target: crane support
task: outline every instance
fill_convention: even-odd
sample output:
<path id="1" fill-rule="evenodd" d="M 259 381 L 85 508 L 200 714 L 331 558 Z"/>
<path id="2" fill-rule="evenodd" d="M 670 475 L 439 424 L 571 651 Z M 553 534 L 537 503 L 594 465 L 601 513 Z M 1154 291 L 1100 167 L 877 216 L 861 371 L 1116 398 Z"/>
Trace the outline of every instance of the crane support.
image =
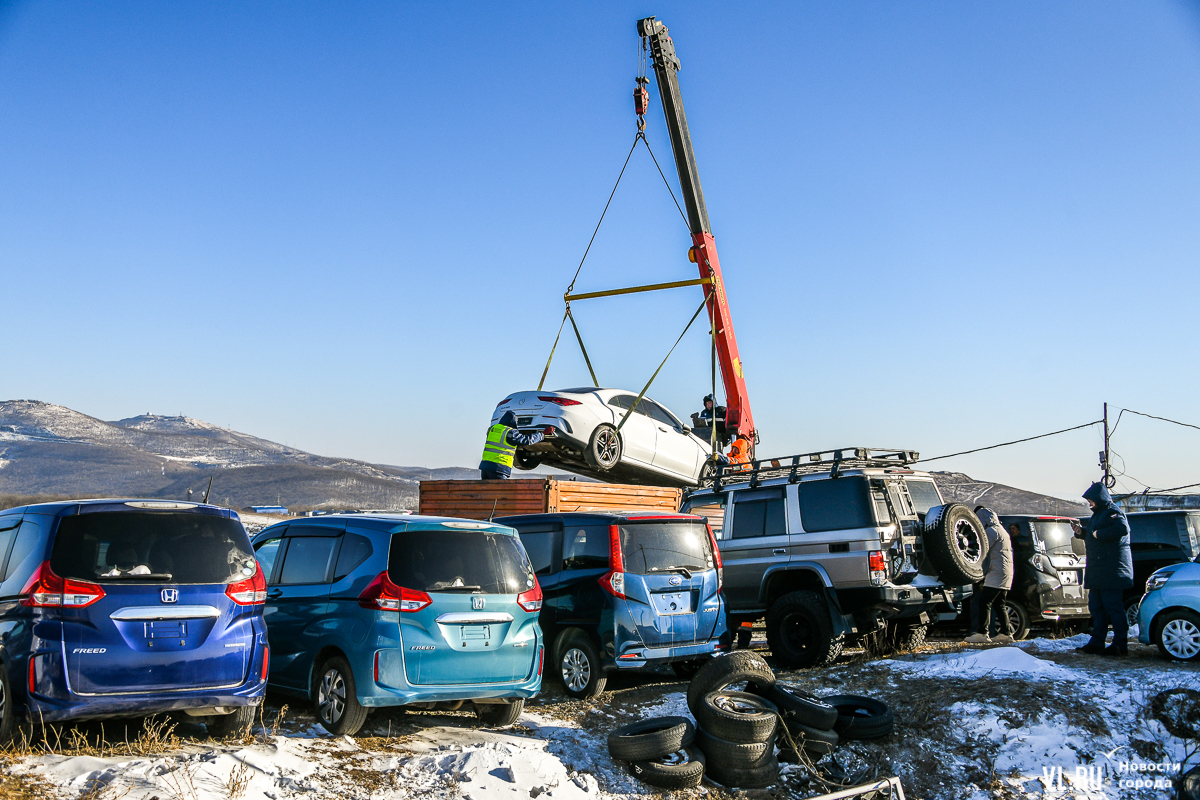
<path id="1" fill-rule="evenodd" d="M 693 243 L 688 258 L 698 265 L 701 278 L 709 280 L 704 286 L 711 322 L 715 327 L 714 336 L 726 397 L 726 428 L 755 442 L 757 438 L 716 247 L 709 220 L 677 76 L 680 64 L 666 26 L 652 17 L 637 21 L 638 33 L 649 47 L 676 164 Z"/>

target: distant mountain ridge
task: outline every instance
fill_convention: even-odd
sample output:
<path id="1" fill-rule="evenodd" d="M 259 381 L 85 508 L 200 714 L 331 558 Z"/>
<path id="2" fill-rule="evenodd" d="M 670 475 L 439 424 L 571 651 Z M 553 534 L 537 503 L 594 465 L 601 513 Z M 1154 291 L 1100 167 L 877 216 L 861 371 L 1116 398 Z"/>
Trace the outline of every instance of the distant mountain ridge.
<path id="1" fill-rule="evenodd" d="M 213 480 L 212 500 L 236 507 L 277 502 L 293 507 L 415 509 L 419 480 L 478 477 L 478 471 L 460 468 L 432 469 L 378 465 L 352 459 L 324 457 L 184 416 L 141 415 L 109 423 L 62 406 L 31 400 L 0 401 L 0 494 L 183 497 L 189 488 L 202 495 L 211 475 Z"/>

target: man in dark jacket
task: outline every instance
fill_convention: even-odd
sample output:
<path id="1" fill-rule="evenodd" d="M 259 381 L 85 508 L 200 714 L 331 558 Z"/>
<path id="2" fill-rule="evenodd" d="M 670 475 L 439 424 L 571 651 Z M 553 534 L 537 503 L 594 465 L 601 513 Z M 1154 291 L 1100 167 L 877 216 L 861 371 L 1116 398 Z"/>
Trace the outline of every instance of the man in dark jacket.
<path id="1" fill-rule="evenodd" d="M 517 423 L 515 415 L 512 411 L 506 411 L 498 422 L 489 428 L 482 458 L 479 467 L 482 479 L 509 479 L 513 465 L 517 446 L 533 445 L 543 440 L 543 435 L 539 430 L 525 435 L 516 429 Z"/>
<path id="2" fill-rule="evenodd" d="M 1123 591 L 1133 586 L 1133 570 L 1130 543 L 1130 527 L 1124 512 L 1115 505 L 1106 487 L 1101 483 L 1094 483 L 1082 494 L 1094 511 L 1082 528 L 1086 545 L 1085 587 L 1089 590 L 1089 610 L 1093 619 L 1093 629 L 1090 641 L 1076 650 L 1087 653 L 1123 656 L 1127 653 L 1128 624 L 1123 604 Z M 1110 623 L 1114 633 L 1113 644 L 1104 648 Z"/>

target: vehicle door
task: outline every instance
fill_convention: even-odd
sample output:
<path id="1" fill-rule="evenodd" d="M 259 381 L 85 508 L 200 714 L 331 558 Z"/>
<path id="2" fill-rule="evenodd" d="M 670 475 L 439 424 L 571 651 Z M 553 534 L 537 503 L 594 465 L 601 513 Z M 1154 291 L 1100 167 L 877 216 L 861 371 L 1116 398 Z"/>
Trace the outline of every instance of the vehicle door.
<path id="1" fill-rule="evenodd" d="M 17 565 L 10 562 L 10 556 L 22 527 L 22 511 L 14 514 L 0 514 L 0 648 L 12 652 L 19 647 L 18 641 L 28 632 L 28 625 L 22 619 L 25 615 L 19 613 L 19 594 L 27 578 L 14 578 L 10 581 Z M 25 536 L 37 534 L 39 527 L 35 524 L 25 524 Z"/>
<path id="2" fill-rule="evenodd" d="M 567 627 L 582 627 L 595 634 L 598 630 L 605 612 L 611 607 L 607 596 L 598 580 L 610 569 L 610 525 L 593 521 L 583 523 L 567 520 L 563 523 L 561 568 L 557 577 L 555 607 L 555 618 L 560 630 Z"/>
<path id="3" fill-rule="evenodd" d="M 557 614 L 560 601 L 560 589 L 559 585 L 562 541 L 562 522 L 538 522 L 514 525 L 525 548 L 537 580 L 543 591 L 543 603 L 539 616 L 539 623 L 546 641 L 553 641 L 557 627 Z"/>
<path id="4" fill-rule="evenodd" d="M 277 545 L 263 539 L 257 552 L 261 563 L 264 558 L 274 562 L 272 575 L 269 581 L 265 613 L 271 650 L 270 682 L 307 692 L 313 660 L 329 606 L 330 587 L 345 525 L 344 519 L 325 522 L 290 523 Z M 270 552 L 271 548 L 277 548 L 274 557 Z"/>
<path id="5" fill-rule="evenodd" d="M 890 520 L 876 519 L 876 499 L 881 501 L 881 513 L 887 513 L 886 502 L 882 497 L 873 497 L 866 477 L 847 476 L 836 479 L 825 477 L 795 483 L 801 525 L 791 528 L 800 532 L 793 541 L 792 562 L 810 562 L 819 564 L 835 586 L 870 586 L 869 551 L 881 549 L 881 540 L 877 524 L 890 524 Z"/>
<path id="6" fill-rule="evenodd" d="M 646 465 L 652 465 L 657 444 L 657 424 L 650 416 L 644 397 L 621 428 L 622 446 L 622 460 L 627 460 Z M 633 407 L 634 403 L 637 399 L 635 395 L 616 395 L 609 402 L 616 415 L 614 425 L 619 424 L 629 408 Z"/>
<path id="7" fill-rule="evenodd" d="M 249 579 L 254 573 L 253 556 L 243 526 L 235 519 L 199 511 L 137 511 L 129 510 L 91 510 L 59 519 L 49 564 L 53 574 L 67 581 L 69 602 L 61 605 L 63 652 L 69 686 L 78 695 L 104 695 L 231 687 L 245 682 L 255 645 L 253 622 L 259 608 L 235 604 L 225 592 L 231 581 Z"/>
<path id="8" fill-rule="evenodd" d="M 656 425 L 656 449 L 652 464 L 658 468 L 689 480 L 695 480 L 698 474 L 701 452 L 687 429 L 665 409 L 656 403 L 644 399 L 651 417 Z"/>
<path id="9" fill-rule="evenodd" d="M 773 487 L 741 490 L 733 493 L 723 539 L 719 542 L 725 575 L 725 593 L 731 608 L 739 610 L 754 608 L 760 606 L 760 591 L 765 573 L 773 566 L 786 565 L 791 559 L 791 541 L 787 521 L 785 487 Z"/>
<path id="10" fill-rule="evenodd" d="M 649 648 L 672 647 L 710 639 L 720 615 L 719 582 L 707 526 L 701 521 L 646 518 L 643 522 L 630 520 L 618 525 L 624 572 L 624 607 L 642 644 Z"/>

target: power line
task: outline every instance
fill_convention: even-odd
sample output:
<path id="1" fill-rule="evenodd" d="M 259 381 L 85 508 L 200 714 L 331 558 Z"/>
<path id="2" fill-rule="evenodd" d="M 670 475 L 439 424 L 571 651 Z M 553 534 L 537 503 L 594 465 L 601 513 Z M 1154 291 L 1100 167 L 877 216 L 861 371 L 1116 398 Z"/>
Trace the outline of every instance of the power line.
<path id="1" fill-rule="evenodd" d="M 1061 430 L 980 448 L 928 458 L 918 460 L 911 463 L 921 463 L 985 451 L 1048 437 L 1089 427 L 1102 423 L 1104 420 L 1098 420 Z"/>
<path id="2" fill-rule="evenodd" d="M 1122 409 L 1122 415 L 1125 411 L 1142 416 L 1182 426 L 1200 430 L 1200 426 L 1188 423 L 1181 422 L 1167 418 L 1144 413 L 1130 409 Z M 1120 415 L 1117 419 L 1119 424 Z"/>

